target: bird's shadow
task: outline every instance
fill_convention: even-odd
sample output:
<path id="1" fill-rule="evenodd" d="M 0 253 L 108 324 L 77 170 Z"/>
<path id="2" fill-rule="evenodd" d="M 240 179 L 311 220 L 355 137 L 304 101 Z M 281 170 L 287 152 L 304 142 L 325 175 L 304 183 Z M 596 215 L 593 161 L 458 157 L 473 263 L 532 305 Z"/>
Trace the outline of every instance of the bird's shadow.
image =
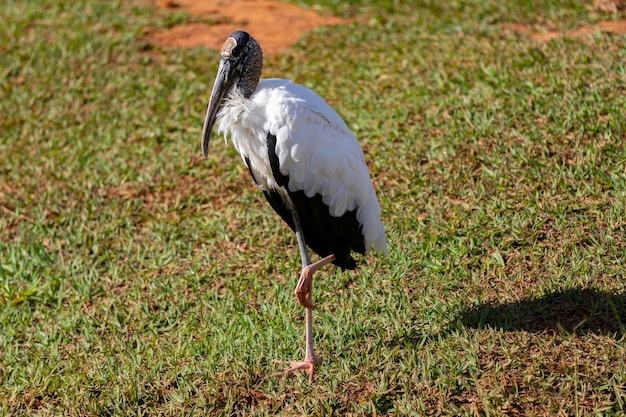
<path id="1" fill-rule="evenodd" d="M 550 331 L 569 334 L 591 333 L 600 335 L 617 334 L 626 334 L 626 293 L 600 291 L 595 289 L 579 288 L 573 288 L 548 293 L 542 296 L 525 299 L 519 301 L 501 304 L 493 303 L 483 303 L 463 309 L 457 316 L 457 323 L 469 328 L 490 328 L 506 331 L 525 331 L 535 333 Z"/>
<path id="2" fill-rule="evenodd" d="M 462 308 L 454 314 L 450 321 L 437 331 L 431 332 L 427 330 L 406 334 L 398 335 L 388 342 L 393 346 L 407 343 L 420 345 L 430 340 L 434 340 L 463 329 L 494 329 L 500 331 L 525 331 L 531 333 L 551 332 L 566 335 L 594 334 L 599 335 L 626 335 L 626 292 L 609 292 L 583 288 L 573 288 L 551 292 L 539 297 L 530 297 L 519 301 L 503 303 L 480 303 Z"/>

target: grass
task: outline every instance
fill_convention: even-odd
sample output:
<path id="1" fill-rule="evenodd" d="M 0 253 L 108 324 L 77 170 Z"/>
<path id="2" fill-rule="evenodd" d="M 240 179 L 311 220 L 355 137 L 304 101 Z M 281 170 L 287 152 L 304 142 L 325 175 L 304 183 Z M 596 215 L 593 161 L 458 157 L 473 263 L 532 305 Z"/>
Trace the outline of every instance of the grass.
<path id="1" fill-rule="evenodd" d="M 606 33 L 540 43 L 501 29 L 501 22 L 523 23 L 536 30 L 565 30 L 615 17 L 598 15 L 582 2 L 421 1 L 414 4 L 322 1 L 323 12 L 359 17 L 354 24 L 310 32 L 293 50 L 267 60 L 263 75 L 290 78 L 315 89 L 335 107 L 362 141 L 380 199 L 390 247 L 390 258 L 367 256 L 356 273 L 324 270 L 316 281 L 315 339 L 323 363 L 312 386 L 305 377 L 267 378 L 279 368 L 270 359 L 299 359 L 303 353 L 303 313 L 291 293 L 300 264 L 295 241 L 252 184 L 233 147 L 214 140 L 208 161 L 199 156 L 199 135 L 217 59 L 205 50 L 162 50 L 151 48 L 141 38 L 145 27 L 170 27 L 175 17 L 137 1 L 9 1 L 0 11 L 0 329 L 0 415 L 622 415 L 626 413 L 626 281 L 624 276 L 626 241 L 626 37 Z"/>

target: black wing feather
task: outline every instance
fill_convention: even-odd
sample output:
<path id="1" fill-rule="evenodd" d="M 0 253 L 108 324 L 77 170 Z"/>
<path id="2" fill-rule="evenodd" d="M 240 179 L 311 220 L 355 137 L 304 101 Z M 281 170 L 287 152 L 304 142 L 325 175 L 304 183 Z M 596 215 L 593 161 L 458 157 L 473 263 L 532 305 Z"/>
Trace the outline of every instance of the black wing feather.
<path id="1" fill-rule="evenodd" d="M 280 170 L 279 160 L 275 152 L 276 144 L 277 137 L 268 132 L 267 138 L 267 142 L 269 159 L 270 165 L 274 178 L 278 185 L 287 188 L 289 180 L 288 176 L 281 173 Z"/>

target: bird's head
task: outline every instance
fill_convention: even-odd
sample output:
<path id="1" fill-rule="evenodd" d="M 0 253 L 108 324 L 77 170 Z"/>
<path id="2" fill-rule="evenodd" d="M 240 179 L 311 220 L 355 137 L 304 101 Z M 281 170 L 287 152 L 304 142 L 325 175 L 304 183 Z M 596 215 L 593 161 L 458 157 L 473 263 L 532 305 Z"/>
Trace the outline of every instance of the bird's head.
<path id="1" fill-rule="evenodd" d="M 261 47 L 255 39 L 244 31 L 236 31 L 231 34 L 225 42 L 221 50 L 219 67 L 210 98 L 204 124 L 202 136 L 202 150 L 205 157 L 207 156 L 210 136 L 218 114 L 228 96 L 234 89 L 238 89 L 243 96 L 247 98 L 251 96 L 257 88 L 262 70 L 263 58 Z"/>

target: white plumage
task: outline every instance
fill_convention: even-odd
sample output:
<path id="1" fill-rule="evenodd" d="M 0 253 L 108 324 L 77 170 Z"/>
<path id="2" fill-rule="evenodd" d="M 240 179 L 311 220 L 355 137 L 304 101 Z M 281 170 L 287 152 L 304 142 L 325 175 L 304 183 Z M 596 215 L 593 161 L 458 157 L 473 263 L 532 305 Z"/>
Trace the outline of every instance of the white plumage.
<path id="1" fill-rule="evenodd" d="M 357 219 L 362 229 L 366 253 L 372 248 L 384 254 L 388 253 L 384 229 L 380 219 L 380 208 L 369 175 L 363 152 L 356 138 L 337 114 L 322 98 L 306 87 L 281 79 L 262 79 L 251 97 L 245 98 L 240 94 L 230 95 L 218 115 L 218 133 L 230 136 L 233 144 L 244 161 L 249 160 L 250 168 L 262 189 L 267 191 L 280 189 L 273 176 L 267 156 L 267 133 L 276 136 L 276 152 L 281 173 L 289 177 L 288 188 L 292 191 L 302 190 L 308 198 L 320 193 L 324 202 L 329 208 L 330 215 L 340 217 L 347 211 L 357 210 Z"/>
<path id="2" fill-rule="evenodd" d="M 345 269 L 355 269 L 356 263 L 351 255 L 352 251 L 364 254 L 372 249 L 387 255 L 387 246 L 384 228 L 380 220 L 380 209 L 361 147 L 344 122 L 324 100 L 309 89 L 286 80 L 272 79 L 260 80 L 263 61 L 260 45 L 246 32 L 236 31 L 227 39 L 221 51 L 220 65 L 209 103 L 203 129 L 202 148 L 206 156 L 213 125 L 218 120 L 218 132 L 230 138 L 269 203 L 296 234 L 302 260 L 303 269 L 295 291 L 299 303 L 306 308 L 306 349 L 304 362 L 291 362 L 291 368 L 287 372 L 300 369 L 307 370 L 312 381 L 314 367 L 318 362 L 313 347 L 312 324 L 312 278 L 314 272 L 331 262 Z M 307 246 L 323 258 L 311 265 Z"/>

